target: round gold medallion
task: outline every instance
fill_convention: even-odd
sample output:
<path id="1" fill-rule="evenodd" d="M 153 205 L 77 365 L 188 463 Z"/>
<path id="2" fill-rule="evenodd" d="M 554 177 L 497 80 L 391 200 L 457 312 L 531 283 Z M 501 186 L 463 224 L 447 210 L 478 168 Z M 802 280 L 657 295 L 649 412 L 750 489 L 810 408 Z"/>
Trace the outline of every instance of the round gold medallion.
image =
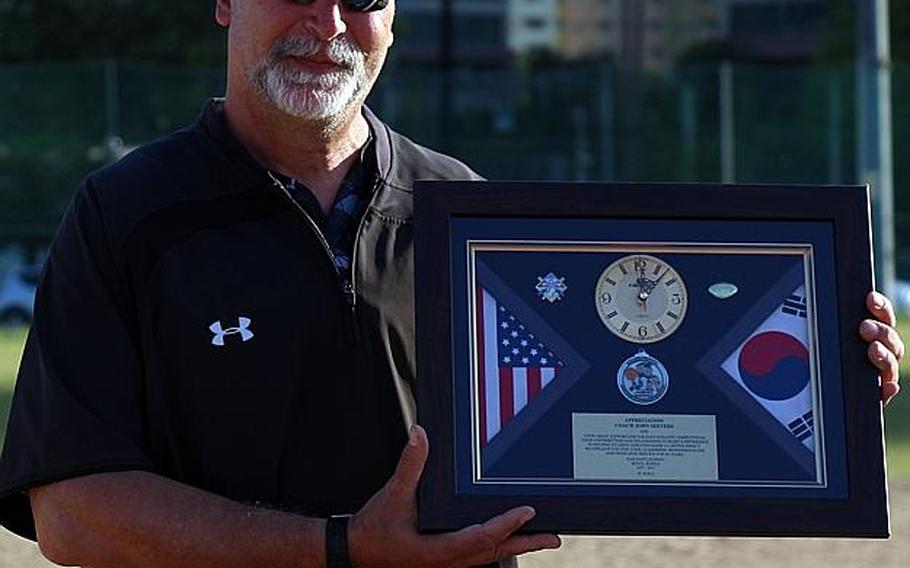
<path id="1" fill-rule="evenodd" d="M 599 316 L 609 330 L 624 340 L 641 344 L 653 343 L 668 337 L 678 329 L 685 316 L 688 302 L 685 284 L 677 271 L 665 261 L 650 255 L 636 254 L 618 259 L 605 269 L 596 284 L 595 303 Z"/>

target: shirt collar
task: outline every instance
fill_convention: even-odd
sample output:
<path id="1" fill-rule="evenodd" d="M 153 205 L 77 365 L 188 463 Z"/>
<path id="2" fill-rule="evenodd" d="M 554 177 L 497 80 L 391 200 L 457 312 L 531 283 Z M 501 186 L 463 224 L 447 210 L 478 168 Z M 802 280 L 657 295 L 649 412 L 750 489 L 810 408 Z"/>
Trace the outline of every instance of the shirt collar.
<path id="1" fill-rule="evenodd" d="M 215 98 L 208 101 L 197 121 L 201 127 L 212 138 L 239 173 L 246 184 L 261 187 L 266 183 L 269 187 L 273 185 L 268 169 L 258 162 L 234 134 L 229 125 L 224 107 L 225 99 Z M 369 138 L 360 151 L 359 161 L 368 168 L 365 171 L 371 193 L 375 186 L 373 182 L 378 175 L 382 177 L 385 170 L 382 166 L 383 157 L 388 155 L 388 149 L 383 149 L 383 141 L 388 142 L 388 138 L 376 132 L 375 115 L 364 106 L 364 114 L 369 126 Z M 288 179 L 279 177 L 283 182 Z"/>

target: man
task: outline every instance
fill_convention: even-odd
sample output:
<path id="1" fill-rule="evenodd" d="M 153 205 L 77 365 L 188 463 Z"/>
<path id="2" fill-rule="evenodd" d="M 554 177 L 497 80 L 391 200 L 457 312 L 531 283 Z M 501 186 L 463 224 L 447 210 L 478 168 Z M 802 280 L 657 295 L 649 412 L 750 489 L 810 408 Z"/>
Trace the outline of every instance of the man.
<path id="1" fill-rule="evenodd" d="M 37 539 L 44 554 L 56 563 L 92 566 L 220 566 L 473 566 L 560 544 L 555 535 L 515 535 L 535 512 L 525 506 L 453 534 L 426 536 L 415 531 L 415 491 L 429 447 L 424 432 L 414 424 L 411 185 L 415 179 L 477 179 L 465 165 L 417 145 L 393 132 L 362 106 L 392 42 L 394 4 L 364 0 L 217 0 L 216 20 L 228 29 L 228 86 L 225 101 L 210 104 L 195 125 L 141 149 L 86 180 L 62 223 L 39 289 L 35 320 L 25 351 L 0 472 L 0 519 L 9 528 Z M 882 369 L 884 397 L 897 392 L 897 358 L 903 351 L 888 301 L 876 294 L 869 299 L 875 319 L 862 324 L 873 361 Z M 355 512 L 351 520 L 329 516 Z"/>
<path id="2" fill-rule="evenodd" d="M 411 260 L 410 186 L 415 178 L 477 179 L 465 165 L 420 147 L 394 133 L 362 107 L 391 46 L 394 3 L 372 11 L 357 10 L 386 4 L 360 1 L 217 0 L 216 20 L 228 29 L 229 60 L 226 101 L 210 104 L 196 124 L 89 178 L 76 196 L 53 247 L 38 295 L 36 317 L 25 354 L 2 467 L 2 517 L 7 527 L 37 538 L 43 553 L 56 563 L 92 566 L 342 566 L 350 558 L 356 566 L 467 566 L 484 564 L 560 543 L 553 535 L 511 536 L 534 512 L 523 507 L 456 534 L 423 537 L 415 531 L 415 489 L 427 452 L 427 438 L 412 425 L 414 368 Z M 357 513 L 352 520 L 325 521 L 332 514 Z"/>

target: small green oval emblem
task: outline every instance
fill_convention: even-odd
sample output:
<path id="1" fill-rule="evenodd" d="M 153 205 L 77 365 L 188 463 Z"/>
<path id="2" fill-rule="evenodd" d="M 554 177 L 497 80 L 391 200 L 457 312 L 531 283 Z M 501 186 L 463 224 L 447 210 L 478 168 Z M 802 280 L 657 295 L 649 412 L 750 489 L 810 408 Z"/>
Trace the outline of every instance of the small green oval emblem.
<path id="1" fill-rule="evenodd" d="M 728 299 L 735 295 L 738 291 L 738 287 L 732 283 L 722 282 L 720 283 L 716 283 L 709 287 L 710 294 L 719 299 L 723 300 Z"/>

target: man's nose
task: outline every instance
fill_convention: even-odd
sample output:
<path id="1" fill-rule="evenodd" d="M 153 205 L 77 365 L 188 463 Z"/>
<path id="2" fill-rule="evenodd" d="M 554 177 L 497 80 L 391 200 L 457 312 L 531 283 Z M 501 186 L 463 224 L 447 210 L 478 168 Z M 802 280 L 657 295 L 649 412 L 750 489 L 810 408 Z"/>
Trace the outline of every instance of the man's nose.
<path id="1" fill-rule="evenodd" d="M 306 8 L 305 27 L 314 37 L 323 41 L 329 41 L 334 39 L 346 32 L 347 26 L 342 16 L 342 11 L 341 2 L 337 0 L 316 0 Z"/>

